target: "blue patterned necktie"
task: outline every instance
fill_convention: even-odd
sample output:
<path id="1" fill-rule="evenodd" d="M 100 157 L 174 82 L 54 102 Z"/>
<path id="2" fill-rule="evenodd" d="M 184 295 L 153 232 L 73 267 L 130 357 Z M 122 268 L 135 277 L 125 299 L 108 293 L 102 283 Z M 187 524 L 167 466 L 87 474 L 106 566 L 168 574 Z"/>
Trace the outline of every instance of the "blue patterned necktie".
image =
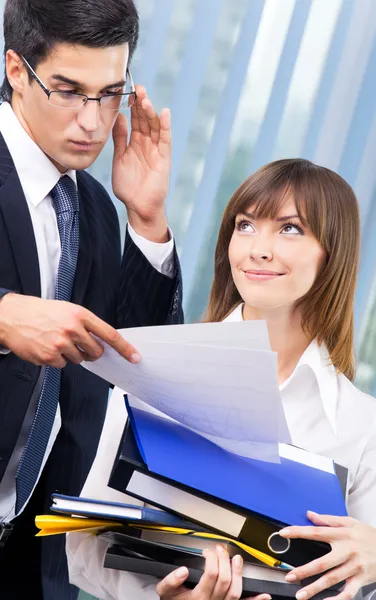
<path id="1" fill-rule="evenodd" d="M 53 425 L 59 400 L 61 376 L 61 369 L 47 366 L 45 372 L 40 396 L 37 405 L 32 427 L 21 458 L 16 475 L 16 489 L 17 493 L 16 508 L 16 514 L 20 511 L 29 497 L 37 480 Z M 52 190 L 51 195 L 55 207 L 61 243 L 61 255 L 59 263 L 56 283 L 55 300 L 71 301 L 79 247 L 79 205 L 76 185 L 69 176 L 63 176 Z"/>

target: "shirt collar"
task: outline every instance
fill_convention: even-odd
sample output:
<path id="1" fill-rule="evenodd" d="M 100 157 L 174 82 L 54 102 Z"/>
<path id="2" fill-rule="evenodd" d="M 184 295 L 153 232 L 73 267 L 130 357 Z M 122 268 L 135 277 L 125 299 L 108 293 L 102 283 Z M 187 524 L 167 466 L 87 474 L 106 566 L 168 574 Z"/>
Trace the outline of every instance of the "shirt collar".
<path id="1" fill-rule="evenodd" d="M 298 376 L 302 370 L 302 366 L 307 366 L 311 369 L 315 376 L 317 381 L 320 396 L 325 414 L 335 434 L 337 430 L 336 421 L 336 416 L 338 400 L 338 378 L 337 373 L 330 359 L 329 354 L 325 345 L 319 345 L 314 339 L 301 357 L 295 369 L 292 374 L 280 387 L 280 391 L 286 388 L 292 380 Z M 243 304 L 239 304 L 224 320 L 227 322 L 234 322 L 243 320 Z"/>
<path id="2" fill-rule="evenodd" d="M 26 197 L 36 207 L 51 191 L 62 176 L 62 175 L 47 156 L 41 149 L 32 139 L 24 129 L 15 114 L 11 106 L 8 102 L 4 102 L 0 107 L 0 131 L 3 136 L 14 163 L 22 187 Z M 69 170 L 63 175 L 68 175 L 77 184 L 75 170 Z"/>

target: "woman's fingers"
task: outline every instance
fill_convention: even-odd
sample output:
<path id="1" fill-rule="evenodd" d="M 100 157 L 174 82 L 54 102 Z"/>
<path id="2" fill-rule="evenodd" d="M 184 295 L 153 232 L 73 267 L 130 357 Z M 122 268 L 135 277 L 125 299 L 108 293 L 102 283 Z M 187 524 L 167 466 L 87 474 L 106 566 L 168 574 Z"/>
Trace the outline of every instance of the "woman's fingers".
<path id="1" fill-rule="evenodd" d="M 335 597 L 336 600 L 352 600 L 355 596 L 363 584 L 358 577 L 355 576 L 350 578 L 346 582 L 346 584 L 341 592 L 337 595 Z"/>
<path id="2" fill-rule="evenodd" d="M 323 556 L 300 567 L 296 568 L 288 573 L 285 578 L 287 582 L 292 583 L 296 581 L 301 581 L 309 577 L 323 573 L 343 563 L 348 557 L 349 552 L 343 548 L 342 549 L 336 548 L 336 549 Z"/>
<path id="3" fill-rule="evenodd" d="M 227 593 L 231 585 L 232 581 L 232 572 L 229 554 L 222 545 L 218 544 L 216 547 L 216 551 L 218 560 L 218 574 L 216 583 L 213 591 L 211 600 L 223 600 L 227 597 Z"/>
<path id="4" fill-rule="evenodd" d="M 347 563 L 326 573 L 318 579 L 298 592 L 296 596 L 297 600 L 307 600 L 320 592 L 329 588 L 343 581 L 347 580 L 356 574 L 357 568 L 355 564 Z"/>
<path id="5" fill-rule="evenodd" d="M 311 540 L 328 542 L 328 543 L 347 538 L 348 536 L 348 532 L 346 527 L 337 527 L 303 526 L 291 526 L 283 529 L 278 532 L 281 537 L 291 539 L 295 539 L 297 538 Z"/>
<path id="6" fill-rule="evenodd" d="M 168 575 L 162 580 L 157 584 L 156 589 L 158 595 L 162 598 L 167 598 L 174 595 L 180 586 L 182 586 L 184 582 L 187 578 L 189 573 L 188 569 L 185 567 L 181 567 Z"/>
<path id="7" fill-rule="evenodd" d="M 322 515 L 312 511 L 307 511 L 307 515 L 310 521 L 311 521 L 316 525 L 320 526 L 341 527 L 347 527 L 354 526 L 356 523 L 355 519 L 348 517 L 344 517 L 332 515 Z"/>
<path id="8" fill-rule="evenodd" d="M 231 584 L 227 592 L 226 600 L 237 600 L 241 597 L 242 589 L 242 580 L 243 560 L 240 555 L 237 555 L 232 558 L 231 563 Z"/>
<path id="9" fill-rule="evenodd" d="M 244 598 L 243 600 L 270 600 L 273 598 L 269 595 L 271 594 L 260 594 L 256 596 Z"/>
<path id="10" fill-rule="evenodd" d="M 195 588 L 196 597 L 201 600 L 211 600 L 214 589 L 217 582 L 219 570 L 217 553 L 213 550 L 203 550 L 203 555 L 205 559 L 205 568 L 204 573 L 199 582 Z"/>

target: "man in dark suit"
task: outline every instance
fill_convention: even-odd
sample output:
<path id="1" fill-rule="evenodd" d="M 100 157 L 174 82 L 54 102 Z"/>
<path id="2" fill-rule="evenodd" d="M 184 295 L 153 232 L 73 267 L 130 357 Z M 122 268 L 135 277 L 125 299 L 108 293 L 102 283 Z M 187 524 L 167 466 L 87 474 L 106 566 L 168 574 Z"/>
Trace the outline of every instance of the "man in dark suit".
<path id="1" fill-rule="evenodd" d="M 7 0 L 4 17 L 6 74 L 2 89 L 3 104 L 0 108 L 0 577 L 0 598 L 6 600 L 25 598 L 55 600 L 76 598 L 79 591 L 68 583 L 63 536 L 35 538 L 34 516 L 48 511 L 53 490 L 78 496 L 94 458 L 106 411 L 109 385 L 80 366 L 81 361 L 98 359 L 103 352 L 102 339 L 133 363 L 141 360 L 136 351 L 116 332 L 116 328 L 181 322 L 182 316 L 179 265 L 164 213 L 170 167 L 171 136 L 169 110 L 157 115 L 142 86 L 134 88 L 128 65 L 138 39 L 138 16 L 132 0 Z M 114 139 L 113 192 L 128 210 L 128 227 L 122 257 L 117 213 L 105 189 L 85 171 L 100 153 L 112 130 Z M 131 137 L 127 144 L 127 120 L 120 111 L 123 106 L 131 107 Z"/>

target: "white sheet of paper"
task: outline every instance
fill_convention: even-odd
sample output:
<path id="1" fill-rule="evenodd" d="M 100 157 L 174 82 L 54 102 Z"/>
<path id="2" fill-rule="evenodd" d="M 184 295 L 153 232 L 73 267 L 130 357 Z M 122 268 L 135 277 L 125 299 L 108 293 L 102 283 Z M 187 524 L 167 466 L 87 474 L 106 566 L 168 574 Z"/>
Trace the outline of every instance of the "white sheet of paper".
<path id="1" fill-rule="evenodd" d="M 249 321 L 189 324 L 132 328 L 123 329 L 119 330 L 122 336 L 137 349 L 139 342 L 150 341 L 170 342 L 182 344 L 187 343 L 205 344 L 232 347 L 240 347 L 257 350 L 271 351 L 266 322 L 261 320 Z"/>
<path id="2" fill-rule="evenodd" d="M 240 347 L 266 351 L 271 350 L 266 321 L 262 320 L 238 321 L 208 323 L 202 323 L 134 328 L 123 329 L 119 331 L 125 339 L 137 348 L 139 343 L 143 341 L 157 341 L 187 343 L 196 343 L 202 345 L 217 345 L 229 347 Z M 291 439 L 282 403 L 278 403 L 277 410 L 279 425 L 279 436 L 281 440 Z"/>
<path id="3" fill-rule="evenodd" d="M 275 353 L 245 348 L 247 343 L 245 331 L 253 329 L 249 325 L 260 322 L 219 324 L 217 328 L 200 324 L 191 327 L 202 328 L 200 336 L 195 332 L 189 332 L 190 326 L 172 326 L 164 328 L 169 341 L 150 341 L 139 334 L 136 346 L 142 357 L 140 364 L 132 365 L 107 346 L 101 359 L 93 363 L 84 363 L 85 368 L 89 370 L 218 444 L 222 447 L 242 455 L 270 460 L 279 460 L 278 442 L 291 442 L 287 426 L 281 431 L 281 416 L 284 416 L 277 380 L 277 357 Z M 265 343 L 264 333 L 268 344 L 267 331 L 258 325 L 254 335 L 248 337 L 248 345 Z M 232 335 L 224 336 L 229 346 L 223 345 L 222 334 L 226 325 L 236 327 L 242 339 L 237 338 L 233 328 Z M 171 330 L 186 327 L 185 343 L 180 343 L 179 332 L 174 333 L 179 342 L 173 342 Z M 121 331 L 123 337 L 133 344 L 140 329 Z M 154 334 L 161 339 L 163 335 L 162 328 L 147 328 L 149 332 L 144 337 L 150 338 Z M 209 337 L 213 345 L 204 345 Z M 236 343 L 244 347 L 231 347 Z M 197 343 L 190 343 L 193 338 Z"/>

